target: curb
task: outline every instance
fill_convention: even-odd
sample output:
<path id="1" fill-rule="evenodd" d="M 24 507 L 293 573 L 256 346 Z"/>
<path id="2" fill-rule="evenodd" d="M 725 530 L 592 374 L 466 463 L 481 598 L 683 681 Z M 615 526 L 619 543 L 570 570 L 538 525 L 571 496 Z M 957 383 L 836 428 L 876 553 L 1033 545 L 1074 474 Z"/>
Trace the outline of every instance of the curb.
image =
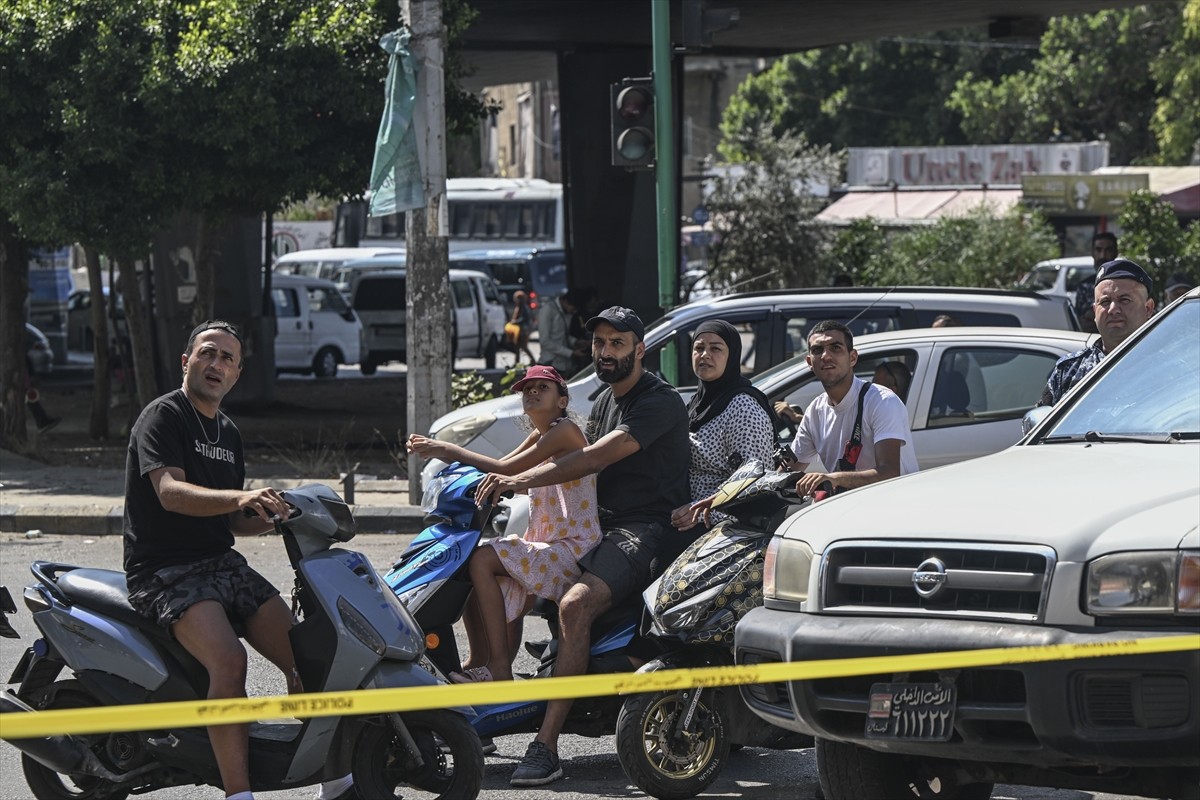
<path id="1" fill-rule="evenodd" d="M 120 536 L 123 532 L 123 505 L 109 506 L 24 506 L 0 505 L 0 533 L 24 533 L 30 530 L 41 530 L 44 535 Z M 352 506 L 359 533 L 416 534 L 426 527 L 424 511 L 414 506 Z"/>

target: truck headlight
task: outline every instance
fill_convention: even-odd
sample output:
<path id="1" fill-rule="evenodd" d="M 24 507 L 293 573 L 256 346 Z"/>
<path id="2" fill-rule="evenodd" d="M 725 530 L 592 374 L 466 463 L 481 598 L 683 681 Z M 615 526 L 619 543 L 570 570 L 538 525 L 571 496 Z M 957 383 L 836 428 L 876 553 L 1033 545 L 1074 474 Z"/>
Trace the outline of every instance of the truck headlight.
<path id="1" fill-rule="evenodd" d="M 808 600 L 809 590 L 809 579 L 813 556 L 812 548 L 804 541 L 775 536 L 768 545 L 764 558 L 764 598 L 800 603 Z"/>
<path id="2" fill-rule="evenodd" d="M 457 421 L 442 428 L 433 433 L 433 438 L 461 446 L 465 446 L 480 433 L 495 421 L 495 416 L 490 414 L 481 414 Z"/>
<path id="3" fill-rule="evenodd" d="M 1096 559 L 1088 565 L 1086 609 L 1089 614 L 1100 616 L 1124 614 L 1200 614 L 1200 551 L 1150 551 L 1113 554 Z"/>

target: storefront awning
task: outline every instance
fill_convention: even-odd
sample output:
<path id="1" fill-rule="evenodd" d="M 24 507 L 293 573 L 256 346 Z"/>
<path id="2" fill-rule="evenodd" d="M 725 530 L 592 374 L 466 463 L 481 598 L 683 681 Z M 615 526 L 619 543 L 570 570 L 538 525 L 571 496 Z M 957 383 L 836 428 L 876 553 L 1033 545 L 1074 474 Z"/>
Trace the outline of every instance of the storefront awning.
<path id="1" fill-rule="evenodd" d="M 944 189 L 877 191 L 851 191 L 826 208 L 816 216 L 816 221 L 836 225 L 844 225 L 859 219 L 872 218 L 885 226 L 905 226 L 929 224 L 947 216 L 963 216 L 982 205 L 988 205 L 994 213 L 1004 213 L 1021 201 L 1022 192 L 1019 188 L 1005 189 Z"/>

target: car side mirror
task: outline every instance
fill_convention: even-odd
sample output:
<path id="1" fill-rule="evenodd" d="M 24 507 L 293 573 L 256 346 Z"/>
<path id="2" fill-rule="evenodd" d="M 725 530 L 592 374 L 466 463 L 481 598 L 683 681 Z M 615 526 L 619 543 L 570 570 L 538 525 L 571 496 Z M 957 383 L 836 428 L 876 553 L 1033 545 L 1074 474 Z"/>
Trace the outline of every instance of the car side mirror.
<path id="1" fill-rule="evenodd" d="M 1023 418 L 1021 424 L 1022 436 L 1027 435 L 1049 415 L 1051 411 L 1051 406 L 1036 406 L 1027 411 Z"/>

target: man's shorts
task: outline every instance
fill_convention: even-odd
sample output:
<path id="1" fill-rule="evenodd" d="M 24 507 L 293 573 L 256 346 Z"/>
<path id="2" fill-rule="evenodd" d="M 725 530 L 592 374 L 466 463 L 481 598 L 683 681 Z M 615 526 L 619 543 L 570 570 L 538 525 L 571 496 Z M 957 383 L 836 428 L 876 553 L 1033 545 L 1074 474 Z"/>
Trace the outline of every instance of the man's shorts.
<path id="1" fill-rule="evenodd" d="M 172 626 L 192 606 L 202 601 L 211 600 L 219 602 L 232 621 L 243 622 L 253 616 L 263 604 L 279 593 L 272 584 L 251 568 L 239 552 L 230 551 L 221 555 L 187 564 L 163 567 L 145 578 L 129 584 L 129 601 L 133 608 L 169 632 Z"/>
<path id="2" fill-rule="evenodd" d="M 605 527 L 602 541 L 579 560 L 579 566 L 604 582 L 610 589 L 613 605 L 617 605 L 634 593 L 641 593 L 651 581 L 651 567 L 663 533 L 663 526 L 657 523 L 627 523 L 621 526 Z"/>

